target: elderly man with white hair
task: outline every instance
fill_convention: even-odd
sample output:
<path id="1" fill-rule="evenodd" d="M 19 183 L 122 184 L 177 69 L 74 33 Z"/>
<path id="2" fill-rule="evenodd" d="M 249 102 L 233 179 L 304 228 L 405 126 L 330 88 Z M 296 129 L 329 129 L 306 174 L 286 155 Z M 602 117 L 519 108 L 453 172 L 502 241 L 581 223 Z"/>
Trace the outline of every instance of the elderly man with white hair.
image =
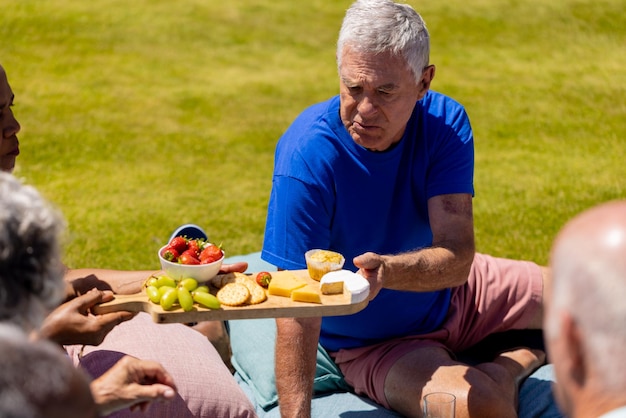
<path id="1" fill-rule="evenodd" d="M 569 222 L 558 235 L 551 254 L 551 264 L 553 275 L 552 286 L 546 289 L 545 332 L 548 352 L 554 364 L 557 381 L 555 390 L 558 403 L 567 415 L 574 418 L 593 417 L 611 418 L 626 417 L 626 201 L 615 201 L 600 205 L 584 212 Z"/>

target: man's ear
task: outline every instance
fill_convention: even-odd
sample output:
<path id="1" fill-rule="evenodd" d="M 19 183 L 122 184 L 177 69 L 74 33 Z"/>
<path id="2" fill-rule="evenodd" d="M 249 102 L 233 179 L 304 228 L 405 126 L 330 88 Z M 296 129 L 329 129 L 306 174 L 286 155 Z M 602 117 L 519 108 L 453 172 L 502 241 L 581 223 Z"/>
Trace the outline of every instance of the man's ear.
<path id="1" fill-rule="evenodd" d="M 562 323 L 562 329 L 561 338 L 563 338 L 562 346 L 566 353 L 568 364 L 568 372 L 572 380 L 579 386 L 584 386 L 588 372 L 586 362 L 585 348 L 583 344 L 584 339 L 577 324 L 575 319 L 570 314 L 563 314 L 561 319 Z"/>
<path id="2" fill-rule="evenodd" d="M 429 65 L 424 69 L 420 83 L 419 88 L 419 96 L 418 100 L 422 99 L 429 89 L 432 81 L 435 75 L 435 65 Z"/>

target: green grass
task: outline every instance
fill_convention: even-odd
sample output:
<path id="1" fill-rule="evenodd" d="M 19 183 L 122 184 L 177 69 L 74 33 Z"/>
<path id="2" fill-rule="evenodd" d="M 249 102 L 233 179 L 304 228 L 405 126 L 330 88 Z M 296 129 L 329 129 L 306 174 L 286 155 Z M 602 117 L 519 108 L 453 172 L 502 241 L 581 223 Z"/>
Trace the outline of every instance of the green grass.
<path id="1" fill-rule="evenodd" d="M 69 229 L 65 261 L 72 267 L 157 268 L 155 252 L 179 223 L 197 222 L 232 255 L 261 249 L 276 139 L 303 108 L 338 92 L 334 56 L 336 35 L 349 1 L 313 0 L 303 3 L 281 0 L 240 0 L 233 2 L 138 0 L 132 1 L 81 2 L 73 0 L 1 0 L 0 56 L 16 96 L 15 112 L 23 127 L 20 137 L 22 150 L 16 174 L 37 187 L 65 213 Z M 478 251 L 546 263 L 552 238 L 567 219 L 594 204 L 626 196 L 626 28 L 626 0 L 477 0 L 470 3 L 452 0 L 444 2 L 412 2 L 427 22 L 432 37 L 432 62 L 438 66 L 433 88 L 455 98 L 466 106 L 474 128 L 476 141 L 475 220 Z"/>

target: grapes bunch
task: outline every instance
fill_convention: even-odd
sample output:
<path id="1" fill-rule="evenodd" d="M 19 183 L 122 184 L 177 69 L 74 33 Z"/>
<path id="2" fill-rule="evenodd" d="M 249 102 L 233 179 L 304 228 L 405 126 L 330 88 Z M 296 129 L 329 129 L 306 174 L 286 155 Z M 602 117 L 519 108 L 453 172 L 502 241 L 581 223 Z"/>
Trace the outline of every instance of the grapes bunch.
<path id="1" fill-rule="evenodd" d="M 185 278 L 178 280 L 166 275 L 153 276 L 148 279 L 145 284 L 146 293 L 150 301 L 161 306 L 165 310 L 170 310 L 179 306 L 186 312 L 193 310 L 194 303 L 209 309 L 219 309 L 221 305 L 219 301 L 214 295 L 210 293 L 208 286 L 204 285 L 200 286 L 197 280 L 192 278 Z"/>

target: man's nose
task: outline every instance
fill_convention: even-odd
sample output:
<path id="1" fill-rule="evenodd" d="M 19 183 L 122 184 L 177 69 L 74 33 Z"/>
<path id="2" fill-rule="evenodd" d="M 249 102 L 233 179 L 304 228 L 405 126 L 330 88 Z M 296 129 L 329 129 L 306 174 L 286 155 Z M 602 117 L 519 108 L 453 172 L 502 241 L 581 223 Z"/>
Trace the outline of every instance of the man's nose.
<path id="1" fill-rule="evenodd" d="M 14 116 L 13 112 L 9 108 L 9 110 L 3 113 L 0 119 L 2 127 L 2 134 L 4 138 L 9 138 L 17 134 L 21 130 L 21 126 L 17 120 Z"/>
<path id="2" fill-rule="evenodd" d="M 373 98 L 369 95 L 364 95 L 360 101 L 357 107 L 358 112 L 362 115 L 366 117 L 374 114 L 377 110 L 377 104 Z"/>

